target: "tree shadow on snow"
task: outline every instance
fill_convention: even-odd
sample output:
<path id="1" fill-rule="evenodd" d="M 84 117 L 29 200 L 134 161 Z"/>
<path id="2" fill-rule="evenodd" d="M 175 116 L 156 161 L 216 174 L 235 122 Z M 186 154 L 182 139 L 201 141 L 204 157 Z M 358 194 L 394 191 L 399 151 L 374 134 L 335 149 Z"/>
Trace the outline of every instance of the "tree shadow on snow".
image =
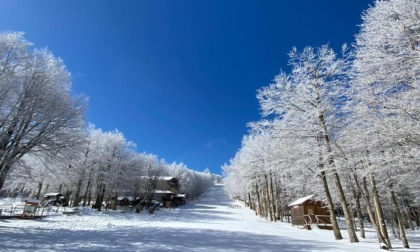
<path id="1" fill-rule="evenodd" d="M 312 244 L 308 241 L 297 239 L 292 239 L 274 236 L 241 232 L 234 232 L 204 229 L 158 228 L 153 228 L 141 229 L 143 228 L 129 229 L 110 228 L 109 230 L 97 231 L 45 230 L 38 229 L 26 230 L 30 232 L 7 233 L 0 236 L 0 248 L 6 250 L 14 251 L 30 249 L 36 251 L 60 250 L 63 251 L 236 251 L 252 252 L 259 251 L 297 251 L 328 250 L 330 245 L 319 242 Z"/>

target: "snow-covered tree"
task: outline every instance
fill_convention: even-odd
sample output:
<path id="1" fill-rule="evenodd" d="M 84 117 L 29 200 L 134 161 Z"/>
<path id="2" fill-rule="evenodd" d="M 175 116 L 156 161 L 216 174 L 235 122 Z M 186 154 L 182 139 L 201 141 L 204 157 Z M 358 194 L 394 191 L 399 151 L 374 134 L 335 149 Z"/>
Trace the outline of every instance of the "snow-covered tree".
<path id="1" fill-rule="evenodd" d="M 29 153 L 52 157 L 57 156 L 66 149 L 70 149 L 80 144 L 85 103 L 85 98 L 72 95 L 71 88 L 70 75 L 61 60 L 56 58 L 47 49 L 37 50 L 30 50 L 31 43 L 25 40 L 22 33 L 8 32 L 0 34 L 0 189 L 2 188 L 7 176 L 17 162 Z"/>
<path id="2" fill-rule="evenodd" d="M 368 160 L 365 169 L 370 180 L 383 194 L 389 197 L 393 207 L 385 205 L 384 212 L 391 211 L 397 218 L 400 235 L 405 247 L 409 247 L 405 234 L 405 223 L 401 206 L 404 202 L 396 197 L 402 197 L 406 188 L 410 187 L 415 188 L 409 182 L 419 164 L 416 155 L 420 146 L 420 62 L 420 2 L 416 0 L 393 0 L 389 1 L 378 1 L 362 15 L 363 21 L 360 32 L 356 38 L 352 86 L 354 92 L 352 108 L 352 132 L 360 131 L 362 137 L 357 138 L 353 151 L 359 148 L 359 153 L 364 153 Z M 378 235 L 391 247 L 390 241 L 384 224 L 379 224 L 381 229 Z M 386 218 L 376 209 L 380 219 Z M 375 199 L 378 206 L 382 204 L 379 200 Z"/>
<path id="3" fill-rule="evenodd" d="M 216 180 L 215 176 L 209 173 L 205 172 L 200 172 L 189 169 L 185 164 L 181 163 L 177 164 L 175 162 L 169 165 L 168 165 L 165 171 L 167 174 L 176 178 L 177 178 L 179 185 L 179 190 L 181 194 L 186 194 L 189 199 L 194 199 L 198 197 L 207 191 L 214 182 Z"/>
<path id="4" fill-rule="evenodd" d="M 348 73 L 350 66 L 350 55 L 346 46 L 342 47 L 342 57 L 338 57 L 329 46 L 325 45 L 319 48 L 306 47 L 301 53 L 295 47 L 289 54 L 289 63 L 292 68 L 291 73 L 287 74 L 283 72 L 276 76 L 274 83 L 259 90 L 257 96 L 260 102 L 263 116 L 275 115 L 286 120 L 291 128 L 287 129 L 295 132 L 295 137 L 312 137 L 318 142 L 321 153 L 321 170 L 328 169 L 324 176 L 329 174 L 333 177 L 335 185 L 345 217 L 351 242 L 358 242 L 347 201 L 341 182 L 333 154 L 332 140 L 333 136 L 339 134 L 340 120 L 340 109 L 347 100 L 346 91 L 348 83 Z M 341 235 L 334 224 L 334 216 L 332 218 L 336 239 L 341 239 Z M 331 199 L 328 199 L 330 214 L 334 210 Z"/>

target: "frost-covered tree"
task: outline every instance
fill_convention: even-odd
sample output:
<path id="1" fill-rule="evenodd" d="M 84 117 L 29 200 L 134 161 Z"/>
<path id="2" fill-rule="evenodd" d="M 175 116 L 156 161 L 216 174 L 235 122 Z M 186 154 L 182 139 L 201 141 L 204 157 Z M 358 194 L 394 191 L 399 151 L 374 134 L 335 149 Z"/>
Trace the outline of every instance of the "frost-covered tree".
<path id="1" fill-rule="evenodd" d="M 316 185 L 315 177 L 321 179 L 330 212 L 334 210 L 333 205 L 339 200 L 344 211 L 351 241 L 358 241 L 353 228 L 353 210 L 357 212 L 362 237 L 364 237 L 362 215 L 364 211 L 368 214 L 381 242 L 392 248 L 386 225 L 391 222 L 394 235 L 402 240 L 404 247 L 409 247 L 405 234 L 406 227 L 414 228 L 412 220 L 419 225 L 418 202 L 419 185 L 415 179 L 419 174 L 420 112 L 419 88 L 420 2 L 416 0 L 378 1 L 364 13 L 360 32 L 356 38 L 354 58 L 346 53 L 340 58 L 327 46 L 315 49 L 309 47 L 300 52 L 293 50 L 290 54 L 291 74 L 280 73 L 271 85 L 257 91 L 263 114 L 271 118 L 251 124 L 251 136 L 246 136 L 241 147 L 229 164 L 224 165 L 227 187 L 231 195 L 246 199 L 246 192 L 254 190 L 252 184 L 260 185 L 257 178 L 270 169 L 281 180 L 280 187 L 282 192 L 277 198 L 286 197 L 285 191 L 295 194 L 308 192 L 305 187 L 299 188 L 299 180 L 304 180 L 309 187 Z M 269 144 L 254 144 L 263 132 L 278 151 L 270 151 Z M 331 182 L 335 184 L 337 192 L 328 193 Z M 341 233 L 335 232 L 336 238 L 341 238 Z"/>
<path id="2" fill-rule="evenodd" d="M 137 197 L 141 190 L 151 191 L 157 177 L 171 172 L 164 160 L 159 160 L 155 154 L 136 153 L 134 143 L 125 139 L 120 131 L 104 132 L 91 125 L 85 130 L 83 117 L 86 98 L 72 95 L 70 76 L 62 61 L 56 58 L 46 49 L 32 49 L 32 44 L 24 39 L 23 33 L 15 32 L 0 33 L 0 189 L 6 189 L 10 191 L 27 191 L 39 197 L 48 190 L 60 191 L 64 189 L 71 198 L 73 205 L 78 205 L 83 198 L 83 205 L 90 204 L 94 196 L 99 211 L 104 200 L 116 199 L 119 192 L 127 193 Z M 207 189 L 217 179 L 215 175 L 192 171 L 185 167 L 185 180 L 184 187 L 192 198 L 197 197 Z M 149 176 L 151 183 L 145 184 L 140 181 L 140 176 Z M 7 184 L 7 188 L 3 188 L 6 178 L 10 178 Z"/>
<path id="3" fill-rule="evenodd" d="M 95 183 L 96 199 L 95 205 L 100 212 L 102 202 L 109 197 L 112 191 L 119 183 L 123 172 L 126 167 L 126 162 L 129 156 L 129 150 L 134 148 L 133 143 L 127 141 L 122 133 L 118 131 L 110 132 L 103 132 L 100 129 L 92 131 L 93 149 L 95 149 L 96 154 L 94 158 L 95 165 L 93 167 L 92 181 Z"/>
<path id="4" fill-rule="evenodd" d="M 44 157 L 39 154 L 35 155 L 27 154 L 21 160 L 14 165 L 14 169 L 10 172 L 3 188 L 4 191 L 13 192 L 21 192 L 27 197 L 41 199 L 44 194 L 48 192 L 56 192 L 63 193 L 67 198 L 75 180 L 73 170 L 73 165 L 76 160 L 69 158 L 52 159 L 48 157 Z"/>
<path id="5" fill-rule="evenodd" d="M 34 155 L 39 154 L 52 157 L 59 155 L 63 151 L 79 145 L 82 131 L 85 99 L 72 94 L 71 89 L 70 73 L 66 70 L 62 61 L 56 58 L 47 49 L 31 50 L 31 43 L 25 40 L 22 33 L 7 32 L 0 34 L 0 189 L 2 188 L 7 176 L 12 169 L 14 164 L 30 153 Z"/>
<path id="6" fill-rule="evenodd" d="M 316 176 L 313 172 L 313 165 L 316 161 L 308 155 L 302 147 L 302 143 L 291 138 L 290 134 L 285 131 L 276 131 L 280 124 L 285 121 L 275 120 L 270 122 L 266 121 L 251 125 L 253 129 L 250 135 L 244 136 L 241 147 L 229 163 L 223 166 L 227 190 L 232 197 L 246 201 L 250 208 L 260 215 L 269 218 L 274 221 L 279 220 L 283 221 L 284 212 L 289 210 L 287 204 L 298 197 L 316 192 L 317 187 L 315 183 L 311 183 Z M 267 130 L 268 126 L 272 129 Z"/>
<path id="7" fill-rule="evenodd" d="M 392 211 L 397 217 L 401 238 L 405 247 L 409 247 L 405 234 L 405 223 L 401 206 L 404 202 L 396 196 L 402 197 L 406 187 L 416 188 L 409 183 L 404 186 L 401 185 L 409 182 L 419 165 L 416 155 L 420 146 L 420 46 L 420 2 L 416 0 L 392 0 L 390 1 L 378 1 L 362 15 L 363 21 L 360 32 L 356 38 L 352 87 L 354 91 L 352 112 L 353 126 L 363 131 L 362 136 L 357 143 L 361 153 L 367 153 L 368 163 L 366 167 L 369 177 L 382 193 L 390 198 L 393 206 L 390 208 L 385 205 L 384 212 Z M 381 230 L 381 234 L 390 248 L 391 246 L 385 227 L 379 223 Z M 381 205 L 380 201 L 376 198 L 376 205 Z M 379 211 L 380 221 L 384 218 Z"/>
<path id="8" fill-rule="evenodd" d="M 181 163 L 178 164 L 174 162 L 166 167 L 164 172 L 171 176 L 177 178 L 179 185 L 179 193 L 186 194 L 189 199 L 194 199 L 198 197 L 207 191 L 213 184 L 216 179 L 217 181 L 217 176 L 211 174 L 207 172 L 200 172 L 189 169 L 185 164 Z"/>
<path id="9" fill-rule="evenodd" d="M 340 109 L 348 98 L 345 93 L 348 83 L 348 73 L 350 66 L 350 55 L 346 46 L 343 46 L 342 57 L 338 57 L 329 46 L 325 45 L 319 48 L 306 47 L 301 53 L 295 47 L 289 54 L 289 63 L 292 68 L 291 73 L 287 74 L 283 72 L 276 76 L 274 83 L 259 90 L 257 95 L 262 109 L 263 116 L 274 115 L 281 117 L 288 122 L 290 132 L 294 131 L 296 137 L 312 137 L 318 141 L 321 156 L 319 169 L 327 171 L 323 176 L 331 175 L 333 179 L 345 217 L 351 242 L 358 242 L 353 223 L 351 214 L 339 175 L 333 153 L 332 138 L 339 133 L 340 121 Z M 331 199 L 328 206 L 331 214 L 334 210 Z M 341 234 L 335 229 L 335 239 L 341 239 Z M 335 220 L 332 216 L 333 225 Z"/>

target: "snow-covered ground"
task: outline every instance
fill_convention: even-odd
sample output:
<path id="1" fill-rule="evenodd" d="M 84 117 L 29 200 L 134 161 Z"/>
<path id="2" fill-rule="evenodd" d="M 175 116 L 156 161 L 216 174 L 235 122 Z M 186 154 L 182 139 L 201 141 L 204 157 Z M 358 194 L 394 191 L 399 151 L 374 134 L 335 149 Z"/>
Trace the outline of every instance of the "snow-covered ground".
<path id="1" fill-rule="evenodd" d="M 331 231 L 317 229 L 309 231 L 293 227 L 289 223 L 269 222 L 262 218 L 258 217 L 241 203 L 230 200 L 226 194 L 222 185 L 216 185 L 200 200 L 175 209 L 161 209 L 152 215 L 145 212 L 139 214 L 131 213 L 122 213 L 113 211 L 101 212 L 84 209 L 80 215 L 58 215 L 36 220 L 6 219 L 0 219 L 0 251 L 23 251 L 27 250 L 38 251 L 190 251 L 290 251 L 383 251 L 379 249 L 376 237 L 372 229 L 368 229 L 367 238 L 353 244 L 349 243 L 344 229 L 342 232 L 345 239 L 340 241 L 336 241 Z M 399 240 L 393 240 L 394 251 L 420 251 L 420 233 L 418 229 L 414 232 L 408 231 L 411 250 L 404 249 Z M 232 208 L 231 205 L 242 205 L 242 208 Z"/>

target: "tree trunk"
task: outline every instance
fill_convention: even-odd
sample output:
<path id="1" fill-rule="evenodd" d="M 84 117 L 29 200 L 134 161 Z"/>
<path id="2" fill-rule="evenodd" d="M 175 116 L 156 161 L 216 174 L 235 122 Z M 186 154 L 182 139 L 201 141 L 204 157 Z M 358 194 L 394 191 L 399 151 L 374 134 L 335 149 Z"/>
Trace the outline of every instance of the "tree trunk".
<path id="1" fill-rule="evenodd" d="M 335 213 L 332 199 L 328 185 L 326 174 L 324 170 L 322 170 L 321 173 L 322 182 L 324 190 L 327 200 L 327 206 L 329 211 L 331 223 L 333 228 L 334 235 L 336 240 L 343 240 L 342 235 L 338 225 L 337 219 Z"/>
<path id="2" fill-rule="evenodd" d="M 355 181 L 356 188 L 354 189 L 354 193 L 356 204 L 356 209 L 359 223 L 360 231 L 360 236 L 363 238 L 365 238 L 365 233 L 363 219 L 363 215 L 361 207 L 360 200 L 362 193 L 357 176 L 357 175 L 354 171 L 353 173 L 353 177 Z"/>
<path id="3" fill-rule="evenodd" d="M 336 188 L 345 217 L 347 228 L 349 235 L 350 242 L 358 242 L 358 239 L 355 230 L 353 221 L 348 206 L 346 198 L 341 183 L 335 164 L 334 159 L 332 155 L 332 150 L 326 125 L 323 113 L 319 113 L 319 118 L 323 131 L 323 138 L 327 152 L 328 158 L 328 162 L 332 169 L 332 173 Z"/>
<path id="4" fill-rule="evenodd" d="M 249 191 L 248 194 L 248 198 L 250 210 L 254 210 L 253 207 L 253 205 L 251 199 L 251 195 Z"/>
<path id="5" fill-rule="evenodd" d="M 360 231 L 360 236 L 363 238 L 365 238 L 365 234 L 364 225 L 363 220 L 364 222 L 360 201 L 361 196 L 361 192 L 359 191 L 357 191 L 355 197 L 356 195 L 356 209 L 359 223 Z"/>
<path id="6" fill-rule="evenodd" d="M 275 201 L 276 203 L 273 187 L 273 180 L 271 170 L 270 173 L 270 191 L 272 206 L 273 218 L 274 222 L 277 222 L 277 216 L 276 205 Z"/>
<path id="7" fill-rule="evenodd" d="M 280 196 L 281 194 L 281 190 L 280 183 L 277 183 L 276 186 L 276 198 L 277 202 L 276 202 L 278 217 L 281 222 L 285 221 L 283 220 L 284 216 L 284 212 L 281 206 L 281 200 Z"/>
<path id="8" fill-rule="evenodd" d="M 400 239 L 402 240 L 404 248 L 409 248 L 409 244 L 406 236 L 405 229 L 404 221 L 402 213 L 395 194 L 393 187 L 392 180 L 389 185 L 390 186 L 391 200 L 394 206 L 396 212 L 400 234 Z"/>
<path id="9" fill-rule="evenodd" d="M 36 195 L 36 199 L 40 200 L 42 190 L 43 184 L 43 182 L 39 182 L 38 187 L 38 191 Z"/>
<path id="10" fill-rule="evenodd" d="M 263 202 L 264 216 L 267 220 L 269 217 L 269 213 L 268 200 L 267 201 L 268 197 L 266 188 L 264 188 L 264 184 L 262 189 L 261 189 L 263 197 L 262 196 Z"/>
<path id="11" fill-rule="evenodd" d="M 333 170 L 333 176 L 336 188 L 338 192 L 339 197 L 341 205 L 342 208 L 344 213 L 346 225 L 348 230 L 350 242 L 358 242 L 358 240 L 357 236 L 355 232 L 352 216 L 348 207 L 347 201 L 342 187 L 341 184 L 340 179 L 337 172 L 335 168 Z"/>
<path id="12" fill-rule="evenodd" d="M 320 172 L 320 175 L 325 195 L 327 199 L 327 206 L 329 211 L 330 219 L 333 228 L 333 232 L 336 240 L 343 240 L 342 235 L 339 227 L 334 209 L 334 206 L 329 188 L 327 179 L 327 175 L 326 175 L 324 163 L 321 151 L 320 150 L 318 160 L 317 167 Z M 319 147 L 321 147 L 319 140 L 318 143 Z"/>
<path id="13" fill-rule="evenodd" d="M 379 242 L 380 243 L 385 243 L 385 240 L 380 230 L 375 216 L 371 208 L 370 195 L 369 191 L 367 187 L 366 177 L 363 177 L 363 184 L 365 192 L 363 195 L 364 195 L 365 202 L 366 204 L 366 208 L 370 221 L 375 229 L 376 231 Z"/>
<path id="14" fill-rule="evenodd" d="M 397 234 L 395 226 L 396 223 L 398 226 L 397 220 L 396 222 L 395 218 L 392 218 L 391 222 L 390 220 L 391 227 L 391 231 L 393 235 L 394 238 L 400 239 L 399 234 Z"/>
<path id="15" fill-rule="evenodd" d="M 83 175 L 82 173 L 78 180 L 76 187 L 76 190 L 73 198 L 72 205 L 73 207 L 77 207 L 79 204 L 80 200 L 80 196 L 81 190 L 83 179 Z"/>
<path id="16" fill-rule="evenodd" d="M 411 231 L 414 231 L 415 229 L 413 222 L 411 221 L 410 212 L 409 214 L 409 210 L 408 208 L 406 213 L 405 211 L 404 217 L 405 215 L 405 219 L 406 221 L 404 222 L 408 223 L 409 227 Z"/>
<path id="17" fill-rule="evenodd" d="M 420 207 L 417 207 L 417 211 L 413 208 L 410 207 L 411 211 L 412 209 L 413 216 L 414 216 L 417 227 L 420 227 L 420 215 L 417 213 L 420 213 Z"/>
<path id="18" fill-rule="evenodd" d="M 418 219 L 417 214 L 414 208 L 412 208 L 410 204 L 408 199 L 405 196 L 404 200 L 405 206 L 406 204 L 407 214 L 407 218 L 410 225 L 410 228 L 413 232 L 415 229 L 413 222 L 412 224 L 412 218 L 410 217 L 413 217 L 416 223 L 417 227 L 420 226 L 419 220 Z"/>
<path id="19" fill-rule="evenodd" d="M 87 205 L 90 206 L 92 201 L 92 194 L 91 187 L 92 187 L 91 185 L 88 193 L 88 198 Z"/>
<path id="20" fill-rule="evenodd" d="M 264 174 L 265 179 L 266 191 L 266 199 L 268 212 L 270 220 L 271 221 L 273 221 L 273 219 L 274 221 L 271 201 L 270 188 L 269 186 L 267 174 Z"/>
<path id="21" fill-rule="evenodd" d="M 87 182 L 85 193 L 84 192 L 83 206 L 86 206 L 86 202 L 90 202 L 90 196 L 88 200 L 88 194 L 90 190 L 91 184 L 91 180 L 93 179 L 89 178 L 88 183 Z"/>
<path id="22" fill-rule="evenodd" d="M 96 199 L 95 205 L 98 207 L 98 211 L 101 211 L 102 204 L 104 199 L 106 186 L 105 185 L 101 185 L 100 189 L 98 193 L 98 195 Z"/>
<path id="23" fill-rule="evenodd" d="M 376 186 L 376 182 L 374 177 L 372 173 L 370 171 L 369 175 L 372 189 L 373 199 L 374 197 L 374 203 L 376 211 L 376 218 L 379 228 L 380 231 L 384 240 L 384 241 L 390 250 L 392 247 L 386 227 L 385 221 L 383 217 L 383 213 L 381 204 L 379 199 L 379 195 Z"/>
<path id="24" fill-rule="evenodd" d="M 91 207 L 99 209 L 97 210 L 100 211 L 100 207 L 102 204 L 102 199 L 101 201 L 102 193 L 102 189 L 104 185 L 98 182 L 97 183 L 96 190 L 95 195 L 96 193 L 95 200 L 95 204 Z"/>
<path id="25" fill-rule="evenodd" d="M 5 164 L 1 164 L 0 167 L 0 191 L 3 188 L 5 180 L 6 180 L 8 172 L 10 171 L 11 167 L 10 165 Z"/>
<path id="26" fill-rule="evenodd" d="M 259 192 L 258 183 L 256 183 L 255 186 L 256 193 L 257 199 L 258 207 L 256 207 L 256 214 L 261 216 L 262 214 L 262 206 Z"/>

